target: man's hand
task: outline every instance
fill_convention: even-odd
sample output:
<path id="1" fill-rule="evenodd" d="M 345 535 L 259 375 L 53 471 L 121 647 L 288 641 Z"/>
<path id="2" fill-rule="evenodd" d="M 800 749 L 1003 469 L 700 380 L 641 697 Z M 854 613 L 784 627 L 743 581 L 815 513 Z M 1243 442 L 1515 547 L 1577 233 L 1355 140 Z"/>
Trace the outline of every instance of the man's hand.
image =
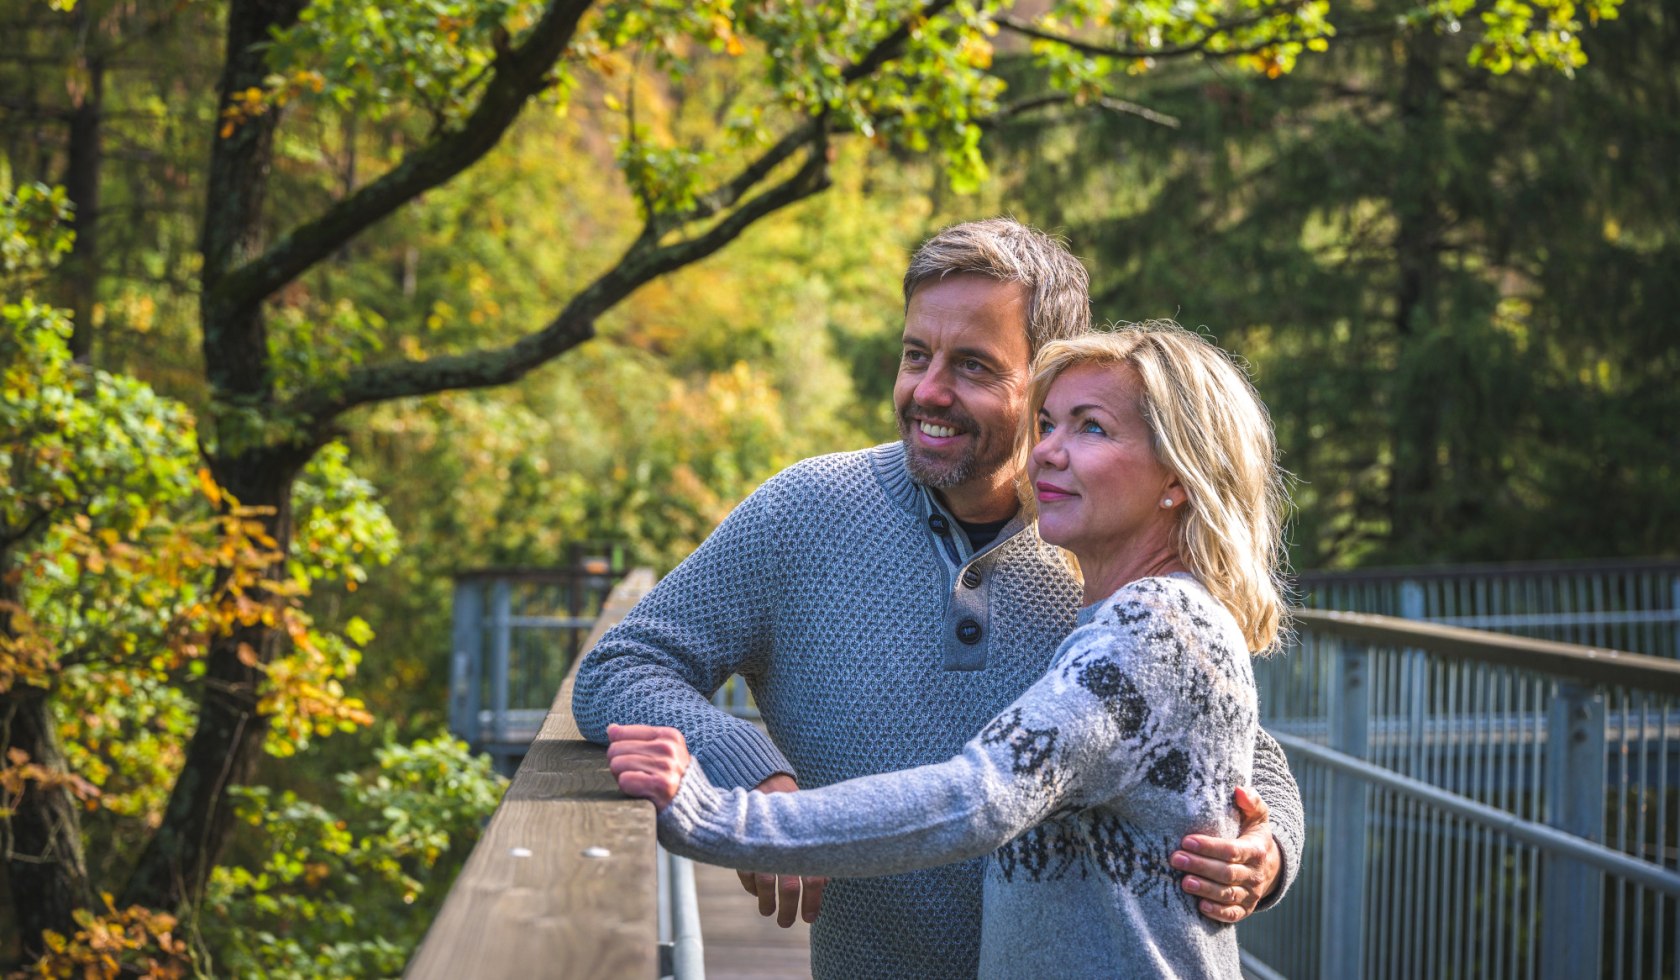
<path id="1" fill-rule="evenodd" d="M 778 925 L 783 928 L 790 928 L 797 917 L 807 923 L 814 922 L 820 911 L 823 891 L 829 879 L 821 877 L 778 876 L 738 870 L 738 876 L 744 889 L 758 899 L 760 915 L 775 916 Z M 755 788 L 761 792 L 796 792 L 798 787 L 792 776 L 778 772 L 767 778 Z"/>
<path id="2" fill-rule="evenodd" d="M 611 724 L 607 730 L 609 745 L 607 751 L 609 766 L 622 792 L 630 796 L 651 800 L 660 812 L 667 808 L 680 788 L 682 780 L 692 761 L 682 734 L 676 729 L 656 726 Z"/>
<path id="3" fill-rule="evenodd" d="M 1242 817 L 1238 839 L 1232 840 L 1202 835 L 1188 835 L 1170 858 L 1172 866 L 1186 873 L 1180 885 L 1185 891 L 1200 898 L 1199 909 L 1204 916 L 1222 923 L 1235 923 L 1245 918 L 1272 889 L 1281 871 L 1282 858 L 1269 827 L 1269 809 L 1256 793 L 1245 787 L 1239 787 L 1235 794 L 1236 805 Z"/>

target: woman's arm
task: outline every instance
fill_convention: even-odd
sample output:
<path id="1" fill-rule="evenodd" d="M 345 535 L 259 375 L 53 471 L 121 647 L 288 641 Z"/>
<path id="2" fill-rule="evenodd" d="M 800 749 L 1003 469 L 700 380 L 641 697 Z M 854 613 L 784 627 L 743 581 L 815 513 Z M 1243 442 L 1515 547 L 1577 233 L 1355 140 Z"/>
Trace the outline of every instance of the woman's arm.
<path id="1" fill-rule="evenodd" d="M 611 764 L 625 791 L 668 803 L 660 816 L 661 840 L 672 851 L 715 863 L 785 874 L 872 876 L 943 864 L 988 853 L 1063 808 L 1084 806 L 1117 796 L 1144 778 L 1159 754 L 1198 720 L 1181 703 L 1184 647 L 1175 628 L 1179 619 L 1167 593 L 1138 589 L 1125 616 L 1080 628 L 1065 641 L 1048 673 L 947 762 L 852 780 L 795 794 L 764 794 L 718 789 L 665 742 L 646 739 L 646 728 L 615 729 Z"/>
<path id="2" fill-rule="evenodd" d="M 779 874 L 871 876 L 915 870 L 986 854 L 1041 820 L 1046 811 L 1011 790 L 1008 778 L 987 754 L 973 751 L 973 742 L 963 753 L 947 762 L 853 780 L 794 794 L 768 794 L 715 787 L 698 766 L 689 768 L 669 806 L 659 815 L 660 841 L 673 852 L 717 864 Z"/>

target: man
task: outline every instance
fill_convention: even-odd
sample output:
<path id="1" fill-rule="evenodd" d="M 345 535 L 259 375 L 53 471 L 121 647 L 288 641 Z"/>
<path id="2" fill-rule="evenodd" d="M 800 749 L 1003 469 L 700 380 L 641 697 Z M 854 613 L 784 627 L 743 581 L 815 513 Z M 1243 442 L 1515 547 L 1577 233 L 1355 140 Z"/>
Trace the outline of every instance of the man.
<path id="1" fill-rule="evenodd" d="M 1046 340 L 1089 330 L 1088 277 L 1076 259 L 1052 239 L 1012 221 L 999 219 L 949 227 L 919 248 L 905 276 L 905 329 L 894 400 L 902 442 L 807 460 L 767 481 L 599 643 L 579 670 L 573 709 L 585 737 L 604 742 L 609 721 L 678 727 L 709 777 L 721 785 L 788 791 L 947 759 L 1041 675 L 1073 624 L 1081 589 L 1063 560 L 1018 515 L 1016 442 L 1033 352 Z M 811 922 L 812 968 L 815 977 L 973 977 L 979 956 L 980 861 L 902 875 L 806 883 L 801 912 Z M 1268 828 L 1263 804 L 1254 808 L 1238 842 L 1191 837 L 1172 860 L 1209 917 L 1236 922 L 1269 892 L 1279 893 L 1298 862 L 1302 835 L 1299 795 L 1276 743 L 1264 736 L 1256 746 L 1256 785 L 1276 816 Z M 769 735 L 710 706 L 709 696 L 734 672 L 748 679 Z M 800 900 L 799 882 L 743 875 L 743 883 L 788 925 Z"/>

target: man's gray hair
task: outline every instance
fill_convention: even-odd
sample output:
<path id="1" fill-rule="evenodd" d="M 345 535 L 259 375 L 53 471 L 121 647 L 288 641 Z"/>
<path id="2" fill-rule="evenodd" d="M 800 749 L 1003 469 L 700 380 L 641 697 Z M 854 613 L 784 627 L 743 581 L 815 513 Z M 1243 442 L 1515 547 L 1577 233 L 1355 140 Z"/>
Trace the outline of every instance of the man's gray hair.
<path id="1" fill-rule="evenodd" d="M 1088 271 L 1060 240 L 1009 218 L 995 218 L 950 225 L 925 242 L 913 255 L 904 278 L 903 291 L 906 309 L 915 290 L 925 282 L 953 275 L 970 274 L 1026 285 L 1030 294 L 1027 333 L 1030 354 L 1035 354 L 1045 342 L 1084 335 L 1091 327 Z"/>

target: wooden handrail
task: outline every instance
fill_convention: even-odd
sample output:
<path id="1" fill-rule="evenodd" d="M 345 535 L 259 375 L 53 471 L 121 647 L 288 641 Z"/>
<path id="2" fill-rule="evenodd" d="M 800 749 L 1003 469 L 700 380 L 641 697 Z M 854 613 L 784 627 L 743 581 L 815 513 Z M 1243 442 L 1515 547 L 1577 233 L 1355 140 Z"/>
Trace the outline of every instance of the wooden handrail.
<path id="1" fill-rule="evenodd" d="M 1290 613 L 1302 631 L 1325 633 L 1374 645 L 1419 649 L 1454 659 L 1482 661 L 1600 684 L 1619 685 L 1671 695 L 1680 694 L 1680 661 L 1608 649 L 1581 646 L 1373 614 L 1337 612 L 1297 608 Z"/>
<path id="2" fill-rule="evenodd" d="M 655 821 L 650 804 L 621 796 L 605 762 L 603 749 L 582 739 L 571 713 L 574 663 L 527 755 L 404 974 L 416 980 L 519 977 L 628 977 L 644 980 L 658 975 Z M 652 571 L 636 568 L 614 588 L 584 646 L 585 652 L 654 585 Z"/>

